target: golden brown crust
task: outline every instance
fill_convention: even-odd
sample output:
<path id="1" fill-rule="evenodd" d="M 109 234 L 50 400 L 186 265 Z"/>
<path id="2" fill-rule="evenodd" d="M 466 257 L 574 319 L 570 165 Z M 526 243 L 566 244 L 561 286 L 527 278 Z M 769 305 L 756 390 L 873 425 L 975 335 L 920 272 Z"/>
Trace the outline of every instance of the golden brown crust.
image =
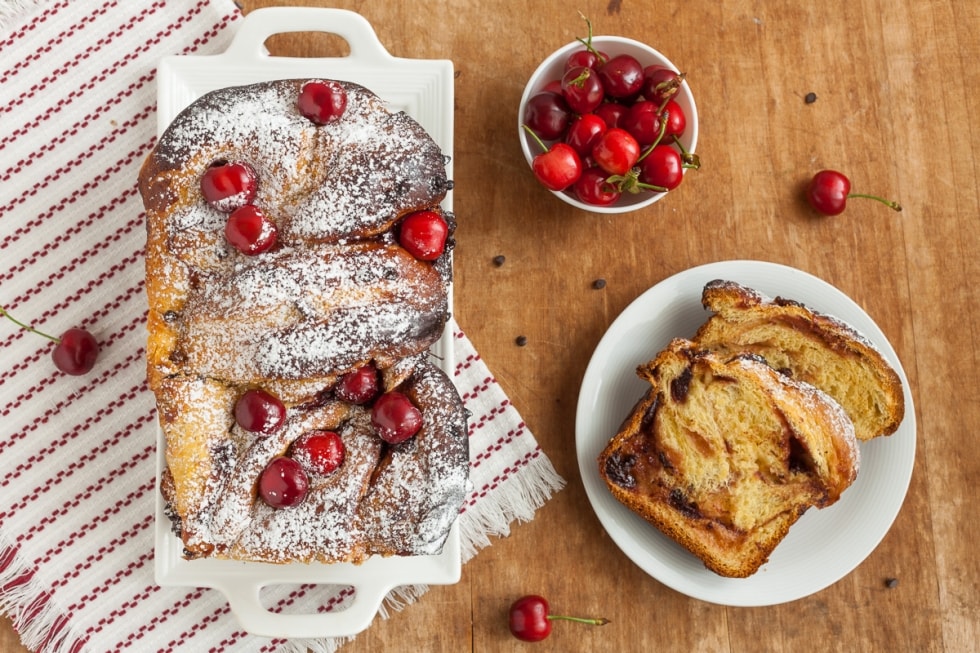
<path id="1" fill-rule="evenodd" d="M 147 215 L 148 375 L 166 442 L 166 466 L 160 486 L 188 555 L 272 562 L 359 562 L 369 555 L 410 555 L 438 553 L 462 504 L 468 473 L 465 413 L 452 381 L 426 360 L 428 348 L 441 336 L 448 316 L 454 217 L 439 207 L 449 187 L 442 152 L 422 128 L 404 113 L 390 111 L 373 93 L 355 84 L 340 82 L 348 94 L 347 110 L 339 122 L 317 126 L 299 114 L 294 103 L 304 80 L 282 80 L 216 91 L 198 100 L 175 119 L 141 168 L 139 185 Z M 202 172 L 218 161 L 245 161 L 255 169 L 259 183 L 255 202 L 278 227 L 276 247 L 258 256 L 245 256 L 224 242 L 224 214 L 209 206 L 199 191 Z M 308 496 L 297 508 L 273 509 L 257 497 L 257 479 L 264 466 L 304 434 L 317 430 L 336 430 L 344 440 L 346 457 L 340 469 L 327 476 L 311 475 Z M 423 413 L 423 427 L 411 440 L 397 445 L 383 443 L 370 423 L 370 407 L 341 402 L 333 392 L 340 376 L 367 363 L 379 368 L 386 391 L 403 391 Z M 441 213 L 450 228 L 445 252 L 435 261 L 418 261 L 398 244 L 397 231 L 402 216 L 421 209 Z M 247 390 L 257 386 L 276 394 L 286 406 L 285 426 L 272 435 L 260 438 L 235 424 L 234 403 Z"/>
<path id="2" fill-rule="evenodd" d="M 830 506 L 855 479 L 860 460 L 852 425 L 839 406 L 815 388 L 789 380 L 752 356 L 724 359 L 685 340 L 676 339 L 650 363 L 638 367 L 638 372 L 651 386 L 598 458 L 599 471 L 614 497 L 700 558 L 713 572 L 730 577 L 746 577 L 756 572 L 793 525 L 808 508 Z"/>
<path id="3" fill-rule="evenodd" d="M 703 290 L 702 304 L 714 313 L 692 338 L 701 345 L 728 356 L 746 351 L 762 357 L 774 368 L 820 388 L 840 403 L 854 422 L 857 436 L 861 441 L 895 433 L 904 416 L 904 395 L 900 377 L 870 341 L 852 327 L 833 317 L 814 311 L 795 301 L 781 298 L 767 299 L 754 290 L 728 280 L 717 280 L 707 284 Z"/>

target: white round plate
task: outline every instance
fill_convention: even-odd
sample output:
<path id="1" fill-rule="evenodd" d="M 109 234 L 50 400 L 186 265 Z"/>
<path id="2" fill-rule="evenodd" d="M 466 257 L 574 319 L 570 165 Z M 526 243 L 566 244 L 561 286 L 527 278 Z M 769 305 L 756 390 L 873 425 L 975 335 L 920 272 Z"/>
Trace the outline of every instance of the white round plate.
<path id="1" fill-rule="evenodd" d="M 831 285 L 807 273 L 783 265 L 754 261 L 726 261 L 693 268 L 666 279 L 641 295 L 613 322 L 594 352 L 583 379 L 576 415 L 576 442 L 579 465 L 585 489 L 600 522 L 620 549 L 646 573 L 669 587 L 694 598 L 729 606 L 762 606 L 788 602 L 811 595 L 845 577 L 873 551 L 890 528 L 903 503 L 911 477 L 916 445 L 915 414 L 907 378 L 893 347 L 872 319 L 853 301 Z M 870 339 L 897 371 L 904 385 L 905 419 L 893 435 L 861 443 L 861 467 L 857 480 L 832 507 L 809 510 L 791 529 L 764 566 L 748 579 L 729 579 L 712 573 L 696 558 L 613 498 L 599 474 L 596 459 L 647 387 L 635 374 L 636 365 L 649 361 L 674 337 L 691 337 L 708 316 L 700 301 L 703 286 L 713 279 L 726 279 L 751 287 L 770 297 L 780 296 L 802 302 L 811 309 L 840 318 Z"/>

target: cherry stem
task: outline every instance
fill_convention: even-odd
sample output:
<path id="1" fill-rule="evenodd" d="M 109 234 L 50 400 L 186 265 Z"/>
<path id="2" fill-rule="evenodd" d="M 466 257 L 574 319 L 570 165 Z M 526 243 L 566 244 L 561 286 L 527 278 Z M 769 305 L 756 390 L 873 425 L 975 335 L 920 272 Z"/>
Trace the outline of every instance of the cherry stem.
<path id="1" fill-rule="evenodd" d="M 852 193 L 847 196 L 849 198 L 865 198 L 875 200 L 882 203 L 896 211 L 902 211 L 902 206 L 897 202 L 889 200 L 876 196 L 868 194 L 862 194 Z"/>
<path id="2" fill-rule="evenodd" d="M 575 86 L 578 88 L 582 88 L 591 75 L 591 69 L 586 67 L 582 71 L 576 78 L 567 83 L 571 86 Z"/>
<path id="3" fill-rule="evenodd" d="M 666 118 L 666 114 L 663 114 L 663 109 L 660 110 L 661 120 L 660 128 L 656 138 L 641 154 L 638 158 L 637 163 L 638 164 L 650 154 L 661 142 L 666 132 L 667 123 Z"/>
<path id="4" fill-rule="evenodd" d="M 584 618 L 559 615 L 548 615 L 547 620 L 560 620 L 571 621 L 591 625 L 602 626 L 611 623 L 607 618 Z"/>
<path id="5" fill-rule="evenodd" d="M 585 46 L 586 50 L 596 55 L 598 60 L 599 64 L 605 63 L 605 58 L 592 46 L 593 30 L 592 24 L 589 18 L 585 16 L 582 12 L 579 12 L 580 17 L 586 22 L 588 30 L 588 35 L 587 39 L 576 38 L 576 40 L 583 44 Z"/>
<path id="6" fill-rule="evenodd" d="M 700 169 L 701 165 L 700 158 L 695 154 L 690 153 L 676 135 L 673 135 L 673 141 L 680 150 L 682 155 L 683 167 L 687 169 Z"/>
<path id="7" fill-rule="evenodd" d="M 0 315 L 2 315 L 24 330 L 44 337 L 56 343 L 60 343 L 60 339 L 38 330 L 31 326 L 21 322 L 8 313 L 4 307 L 0 306 Z"/>
<path id="8" fill-rule="evenodd" d="M 682 72 L 677 74 L 672 78 L 659 83 L 655 86 L 655 90 L 666 99 L 660 107 L 660 111 L 664 110 L 668 102 L 678 91 L 687 74 Z"/>
<path id="9" fill-rule="evenodd" d="M 535 132 L 528 125 L 524 124 L 522 126 L 545 152 L 549 152 L 549 149 Z"/>

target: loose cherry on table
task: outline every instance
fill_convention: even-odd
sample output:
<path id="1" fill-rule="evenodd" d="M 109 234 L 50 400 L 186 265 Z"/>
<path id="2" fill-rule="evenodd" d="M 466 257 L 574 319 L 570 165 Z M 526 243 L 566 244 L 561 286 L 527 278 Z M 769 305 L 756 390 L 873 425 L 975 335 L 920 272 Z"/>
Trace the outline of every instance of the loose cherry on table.
<path id="1" fill-rule="evenodd" d="M 236 209 L 251 203 L 255 197 L 257 189 L 257 176 L 254 169 L 247 163 L 239 161 L 218 161 L 211 165 L 203 174 L 200 180 L 201 192 L 208 204 L 221 212 L 230 213 Z"/>
<path id="2" fill-rule="evenodd" d="M 610 623 L 608 619 L 602 618 L 583 618 L 549 614 L 550 608 L 548 601 L 544 597 L 537 595 L 527 595 L 520 598 L 511 605 L 509 612 L 509 628 L 514 637 L 526 642 L 538 642 L 548 637 L 552 633 L 552 620 L 564 620 L 593 625 L 605 625 Z"/>
<path id="3" fill-rule="evenodd" d="M 99 344 L 91 333 L 85 329 L 77 328 L 68 329 L 59 337 L 55 337 L 19 321 L 9 314 L 4 308 L 0 306 L 0 314 L 21 328 L 27 331 L 43 337 L 56 343 L 55 347 L 52 351 L 52 359 L 56 367 L 63 372 L 70 375 L 84 375 L 93 369 L 99 353 Z"/>
<path id="4" fill-rule="evenodd" d="M 405 394 L 397 391 L 390 391 L 378 397 L 372 408 L 371 418 L 372 424 L 380 437 L 390 444 L 397 444 L 414 436 L 421 428 L 423 420 L 421 411 L 417 408 Z"/>
<path id="5" fill-rule="evenodd" d="M 809 184 L 806 193 L 807 201 L 815 210 L 824 215 L 833 216 L 842 213 L 846 207 L 846 203 L 849 198 L 866 198 L 876 200 L 897 211 L 901 211 L 902 207 L 899 203 L 873 195 L 850 193 L 851 183 L 847 176 L 835 170 L 821 170 L 814 175 Z"/>

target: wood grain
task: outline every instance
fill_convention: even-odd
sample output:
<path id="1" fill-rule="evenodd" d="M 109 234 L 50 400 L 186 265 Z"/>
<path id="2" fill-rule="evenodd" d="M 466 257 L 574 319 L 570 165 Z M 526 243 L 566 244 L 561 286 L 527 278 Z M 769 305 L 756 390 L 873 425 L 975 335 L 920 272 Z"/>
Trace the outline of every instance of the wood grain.
<path id="1" fill-rule="evenodd" d="M 980 276 L 980 94 L 980 2 L 896 0 L 661 2 L 539 0 L 530 6 L 514 1 L 460 2 L 420 0 L 416 3 L 343 1 L 328 4 L 358 11 L 373 24 L 384 47 L 398 57 L 453 59 L 456 68 L 455 207 L 458 218 L 456 316 L 568 485 L 527 524 L 520 524 L 465 566 L 460 584 L 432 589 L 420 603 L 375 624 L 343 651 L 414 650 L 489 653 L 516 649 L 505 625 L 508 603 L 526 592 L 543 593 L 560 612 L 607 616 L 613 623 L 600 629 L 561 623 L 537 651 L 736 651 L 759 650 L 955 652 L 977 650 L 980 633 L 980 526 L 975 509 L 980 453 L 974 435 L 980 420 L 980 336 L 976 281 Z M 574 415 L 579 385 L 593 349 L 610 323 L 636 296 L 665 277 L 695 265 L 729 259 L 763 259 L 801 268 L 837 286 L 870 313 L 896 349 L 911 383 L 918 429 L 917 461 L 906 502 L 891 531 L 867 560 L 840 582 L 808 598 L 769 608 L 728 608 L 685 597 L 651 579 L 626 558 L 603 531 L 588 502 L 575 464 Z M 700 170 L 664 201 L 635 214 L 607 217 L 569 209 L 533 181 L 516 142 L 516 111 L 526 78 L 550 51 L 585 33 L 578 10 L 591 17 L 598 34 L 617 34 L 649 42 L 686 71 L 700 110 Z M 813 216 L 800 199 L 804 182 L 825 166 L 847 172 L 856 191 L 892 196 L 905 206 L 899 215 L 872 201 L 852 200 L 845 214 L 830 219 Z M 269 39 L 273 54 L 318 57 L 343 51 L 343 45 L 321 35 L 298 33 Z M 0 625 L 0 651 L 21 651 L 8 621 Z M 287 3 L 245 0 L 244 10 Z"/>

